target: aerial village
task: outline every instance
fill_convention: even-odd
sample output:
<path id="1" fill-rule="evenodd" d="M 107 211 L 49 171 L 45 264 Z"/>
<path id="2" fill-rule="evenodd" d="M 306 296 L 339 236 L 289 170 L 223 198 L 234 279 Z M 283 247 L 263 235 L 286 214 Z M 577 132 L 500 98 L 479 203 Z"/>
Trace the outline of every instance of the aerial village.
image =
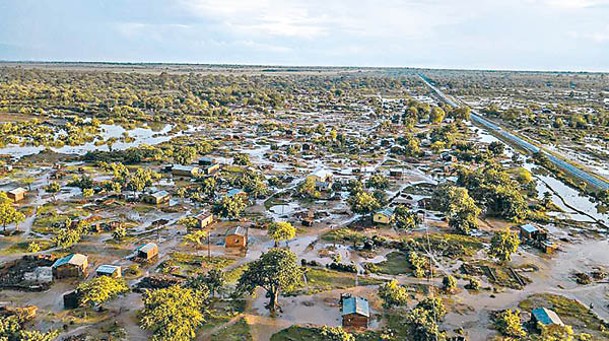
<path id="1" fill-rule="evenodd" d="M 448 106 L 412 71 L 333 69 L 310 70 L 208 69 L 172 68 L 139 70 L 103 69 L 72 70 L 48 66 L 25 68 L 4 65 L 0 71 L 0 148 L 2 172 L 0 200 L 0 340 L 560 340 L 597 340 L 609 338 L 606 284 L 608 257 L 604 214 L 571 206 L 565 197 L 584 198 L 523 151 L 469 121 L 470 108 Z"/>

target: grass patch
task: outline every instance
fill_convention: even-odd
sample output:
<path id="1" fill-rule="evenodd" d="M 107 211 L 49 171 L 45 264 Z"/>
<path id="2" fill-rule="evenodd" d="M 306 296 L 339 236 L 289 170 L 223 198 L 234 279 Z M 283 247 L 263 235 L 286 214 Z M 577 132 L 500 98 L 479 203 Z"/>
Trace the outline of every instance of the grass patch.
<path id="1" fill-rule="evenodd" d="M 36 242 L 40 247 L 40 251 L 48 250 L 54 246 L 53 241 L 46 239 L 37 239 L 31 240 L 23 241 L 11 244 L 10 246 L 4 249 L 0 250 L 0 254 L 5 255 L 20 253 L 28 253 L 28 247 L 31 242 Z"/>
<path id="2" fill-rule="evenodd" d="M 236 323 L 220 330 L 212 335 L 214 340 L 233 341 L 246 341 L 253 340 L 250 330 L 249 326 L 244 318 L 240 318 Z"/>
<path id="3" fill-rule="evenodd" d="M 322 235 L 321 238 L 326 241 L 332 242 L 336 242 L 345 243 L 343 242 L 358 243 L 363 242 L 366 238 L 365 234 L 360 232 L 354 231 L 348 228 L 342 228 L 338 229 L 332 230 Z"/>
<path id="4" fill-rule="evenodd" d="M 545 307 L 554 310 L 565 324 L 571 325 L 575 332 L 581 333 L 582 332 L 589 333 L 602 339 L 609 338 L 609 332 L 602 332 L 601 329 L 607 328 L 607 325 L 595 314 L 582 304 L 576 300 L 559 295 L 549 294 L 537 294 L 529 296 L 526 300 L 520 302 L 519 306 L 521 309 L 529 312 L 538 307 Z"/>
<path id="5" fill-rule="evenodd" d="M 294 325 L 275 334 L 271 337 L 270 341 L 326 341 L 328 340 L 321 335 L 321 328 L 305 327 Z M 370 331 L 354 333 L 355 341 L 376 341 L 381 339 L 378 332 Z"/>
<path id="6" fill-rule="evenodd" d="M 190 275 L 207 272 L 211 269 L 223 269 L 232 264 L 235 260 L 230 258 L 222 257 L 214 257 L 208 258 L 207 256 L 187 254 L 187 253 L 175 252 L 170 255 L 170 259 L 163 262 L 159 267 L 162 273 L 168 273 L 186 275 Z"/>
<path id="7" fill-rule="evenodd" d="M 363 265 L 365 269 L 371 272 L 376 273 L 392 275 L 396 275 L 405 274 L 411 272 L 412 270 L 407 260 L 407 256 L 403 253 L 399 252 L 393 252 L 386 255 L 387 260 L 377 263 L 364 263 Z"/>
<path id="8" fill-rule="evenodd" d="M 236 284 L 241 276 L 241 275 L 247 268 L 248 264 L 244 264 L 225 272 L 225 279 L 227 284 Z"/>
<path id="9" fill-rule="evenodd" d="M 429 234 L 428 237 L 423 236 L 412 239 L 406 239 L 405 242 L 408 250 L 414 250 L 424 252 L 428 249 L 428 242 L 433 250 L 436 252 L 441 252 L 443 256 L 451 257 L 468 256 L 472 256 L 474 255 L 483 248 L 483 244 L 479 239 L 475 237 L 457 234 L 435 233 L 433 234 Z"/>
<path id="10" fill-rule="evenodd" d="M 291 291 L 284 292 L 284 295 L 288 296 L 299 295 L 309 295 L 329 290 L 350 288 L 356 286 L 355 279 L 357 274 L 336 271 L 320 268 L 305 268 L 305 275 L 307 279 L 307 283 L 302 286 Z M 358 285 L 363 286 L 383 284 L 382 280 L 368 278 L 360 275 L 358 278 Z"/>

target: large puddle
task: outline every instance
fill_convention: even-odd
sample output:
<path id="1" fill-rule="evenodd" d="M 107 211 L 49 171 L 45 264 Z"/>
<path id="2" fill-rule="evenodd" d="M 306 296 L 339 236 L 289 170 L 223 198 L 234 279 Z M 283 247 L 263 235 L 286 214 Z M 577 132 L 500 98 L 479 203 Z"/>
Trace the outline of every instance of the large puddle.
<path id="1" fill-rule="evenodd" d="M 96 141 L 105 140 L 109 138 L 114 138 L 119 139 L 112 146 L 112 150 L 122 150 L 143 145 L 154 145 L 168 141 L 172 138 L 183 134 L 194 129 L 192 127 L 185 131 L 181 131 L 174 134 L 169 134 L 174 126 L 167 124 L 160 130 L 155 130 L 148 128 L 136 128 L 131 130 L 127 130 L 120 126 L 116 125 L 102 125 L 100 126 L 101 132 L 101 137 L 96 139 Z M 95 140 L 79 146 L 65 146 L 58 148 L 48 148 L 58 153 L 83 155 L 89 152 L 98 150 L 105 151 L 110 151 L 109 146 L 105 144 L 101 145 L 95 145 Z M 36 154 L 46 149 L 44 146 L 28 146 L 10 145 L 0 149 L 0 154 L 10 155 L 15 158 L 21 158 L 25 156 Z M 128 133 L 128 137 L 132 138 L 128 142 L 121 140 L 124 133 Z"/>

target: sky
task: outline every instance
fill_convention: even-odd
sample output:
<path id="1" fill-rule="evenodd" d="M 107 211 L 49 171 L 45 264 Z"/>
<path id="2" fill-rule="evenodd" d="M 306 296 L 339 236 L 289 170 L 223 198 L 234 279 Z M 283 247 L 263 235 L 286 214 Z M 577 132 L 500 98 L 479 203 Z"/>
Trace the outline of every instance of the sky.
<path id="1" fill-rule="evenodd" d="M 472 69 L 595 71 L 609 71 L 609 0 L 260 0 L 0 0 L 0 60 L 13 61 L 159 62 L 180 63 L 269 65 L 417 67 Z"/>

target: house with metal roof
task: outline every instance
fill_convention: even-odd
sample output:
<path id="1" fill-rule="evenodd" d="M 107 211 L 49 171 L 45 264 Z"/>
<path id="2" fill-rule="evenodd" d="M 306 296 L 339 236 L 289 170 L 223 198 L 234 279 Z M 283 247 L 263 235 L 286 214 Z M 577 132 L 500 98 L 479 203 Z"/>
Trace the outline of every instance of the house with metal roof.
<path id="1" fill-rule="evenodd" d="M 148 261 L 152 259 L 158 255 L 158 248 L 157 244 L 153 243 L 148 243 L 141 246 L 136 249 L 136 257 L 140 259 Z"/>
<path id="2" fill-rule="evenodd" d="M 167 191 L 163 190 L 159 191 L 157 191 L 143 195 L 142 200 L 143 201 L 147 203 L 155 205 L 167 202 L 169 201 L 171 196 Z"/>
<path id="3" fill-rule="evenodd" d="M 248 238 L 247 233 L 247 229 L 240 226 L 237 226 L 227 230 L 225 237 L 225 248 L 243 248 L 247 246 L 247 240 Z"/>
<path id="4" fill-rule="evenodd" d="M 198 176 L 200 172 L 200 168 L 198 166 L 188 165 L 184 165 L 174 164 L 171 170 L 172 175 L 175 176 L 183 176 L 194 177 Z"/>
<path id="5" fill-rule="evenodd" d="M 80 254 L 70 254 L 55 261 L 53 265 L 51 266 L 53 274 L 53 277 L 58 279 L 62 278 L 75 277 L 85 277 L 86 275 L 88 264 L 88 257 L 84 255 Z"/>
<path id="6" fill-rule="evenodd" d="M 393 207 L 386 207 L 388 208 L 383 208 L 376 211 L 373 215 L 373 221 L 374 223 L 385 224 L 389 224 L 393 222 L 395 216 L 394 211 L 395 211 Z"/>
<path id="7" fill-rule="evenodd" d="M 341 305 L 342 327 L 347 328 L 364 329 L 368 327 L 368 323 L 370 316 L 370 312 L 368 300 L 364 298 L 352 296 L 348 294 L 346 295 L 341 295 Z"/>
<path id="8" fill-rule="evenodd" d="M 103 264 L 105 265 L 100 265 L 96 270 L 96 275 L 99 276 L 108 276 L 116 278 L 118 278 L 122 276 L 122 270 L 120 266 L 110 265 Z"/>
<path id="9" fill-rule="evenodd" d="M 545 326 L 553 325 L 557 325 L 564 326 L 564 324 L 558 315 L 552 310 L 548 309 L 544 307 L 540 307 L 532 310 L 531 317 L 531 321 L 537 324 L 541 324 Z"/>
<path id="10" fill-rule="evenodd" d="M 8 198 L 12 200 L 14 201 L 12 202 L 18 202 L 24 199 L 27 192 L 26 188 L 19 187 L 17 188 L 16 188 L 6 192 Z"/>

